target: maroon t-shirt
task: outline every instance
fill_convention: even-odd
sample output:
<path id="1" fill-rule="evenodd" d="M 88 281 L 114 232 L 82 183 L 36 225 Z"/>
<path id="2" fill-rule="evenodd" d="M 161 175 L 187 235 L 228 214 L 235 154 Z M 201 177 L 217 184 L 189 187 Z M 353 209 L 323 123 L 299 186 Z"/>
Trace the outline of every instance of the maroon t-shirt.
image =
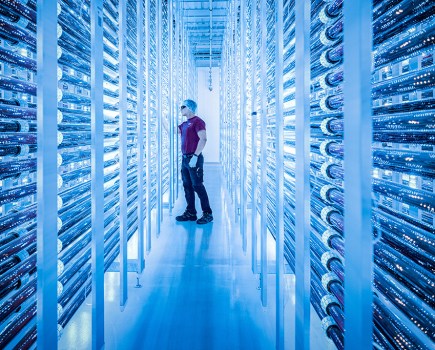
<path id="1" fill-rule="evenodd" d="M 180 124 L 178 127 L 181 132 L 181 149 L 183 154 L 191 154 L 195 152 L 197 147 L 198 141 L 199 141 L 198 132 L 202 130 L 206 130 L 206 125 L 204 121 L 200 118 L 198 116 L 194 116 Z"/>

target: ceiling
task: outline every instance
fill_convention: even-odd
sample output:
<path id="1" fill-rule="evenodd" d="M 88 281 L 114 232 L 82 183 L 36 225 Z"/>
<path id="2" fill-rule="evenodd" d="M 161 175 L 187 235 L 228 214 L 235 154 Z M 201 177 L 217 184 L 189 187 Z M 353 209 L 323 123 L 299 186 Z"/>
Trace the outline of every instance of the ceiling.
<path id="1" fill-rule="evenodd" d="M 225 1 L 207 0 L 200 1 L 190 0 L 181 0 L 180 4 L 186 31 L 187 31 L 190 45 L 195 61 L 197 67 L 208 67 L 210 63 L 210 24 L 212 25 L 212 39 L 211 43 L 212 51 L 212 66 L 220 66 L 224 34 L 227 18 L 229 4 L 229 0 Z M 210 12 L 212 13 L 212 21 L 210 22 Z M 211 4 L 212 12 L 210 9 Z"/>

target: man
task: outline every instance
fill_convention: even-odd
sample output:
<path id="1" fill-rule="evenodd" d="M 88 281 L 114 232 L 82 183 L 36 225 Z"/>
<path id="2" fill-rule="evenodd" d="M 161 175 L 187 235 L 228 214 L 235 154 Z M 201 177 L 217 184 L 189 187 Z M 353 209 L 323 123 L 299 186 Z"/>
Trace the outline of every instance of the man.
<path id="1" fill-rule="evenodd" d="M 203 183 L 203 170 L 204 158 L 201 152 L 203 150 L 207 140 L 205 122 L 195 114 L 197 107 L 197 103 L 189 99 L 182 102 L 181 109 L 182 115 L 188 119 L 178 126 L 178 132 L 181 136 L 182 164 L 181 171 L 183 184 L 187 206 L 183 214 L 176 217 L 176 221 L 195 221 L 199 224 L 205 224 L 213 221 L 212 211 L 210 207 L 207 193 Z M 197 220 L 197 214 L 195 206 L 195 191 L 200 200 L 203 216 Z"/>

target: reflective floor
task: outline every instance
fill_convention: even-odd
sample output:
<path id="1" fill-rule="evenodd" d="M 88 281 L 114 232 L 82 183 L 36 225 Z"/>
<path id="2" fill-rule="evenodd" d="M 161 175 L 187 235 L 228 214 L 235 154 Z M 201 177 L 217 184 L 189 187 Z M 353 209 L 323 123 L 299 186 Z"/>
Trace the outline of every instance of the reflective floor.
<path id="1" fill-rule="evenodd" d="M 160 235 L 153 231 L 152 248 L 150 254 L 146 256 L 146 268 L 139 278 L 140 288 L 136 288 L 138 282 L 136 273 L 129 273 L 128 301 L 122 311 L 119 305 L 119 277 L 117 272 L 108 272 L 105 276 L 105 349 L 264 349 L 275 349 L 275 304 L 274 275 L 269 275 L 268 305 L 264 308 L 261 304 L 258 275 L 252 273 L 250 255 L 243 252 L 238 223 L 234 223 L 234 210 L 222 180 L 221 167 L 216 164 L 206 164 L 204 177 L 215 221 L 202 227 L 194 222 L 176 223 L 175 216 L 184 211 L 185 204 L 182 187 L 171 216 L 165 208 Z M 91 349 L 91 307 L 89 297 L 66 327 L 59 342 L 59 349 Z M 311 349 L 329 349 L 331 344 L 325 339 L 316 315 L 313 315 Z M 293 276 L 289 274 L 286 278 L 286 325 L 291 329 L 291 313 L 293 306 Z M 129 245 L 129 258 L 135 258 L 135 239 Z M 286 332 L 286 348 L 292 349 L 291 332 Z"/>

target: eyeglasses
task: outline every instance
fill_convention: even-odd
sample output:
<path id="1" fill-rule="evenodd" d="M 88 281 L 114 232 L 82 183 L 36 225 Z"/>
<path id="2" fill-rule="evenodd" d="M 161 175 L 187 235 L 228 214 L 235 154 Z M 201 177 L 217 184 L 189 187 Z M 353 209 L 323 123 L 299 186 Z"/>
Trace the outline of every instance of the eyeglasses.
<path id="1" fill-rule="evenodd" d="M 187 107 L 185 106 L 184 105 L 179 108 L 182 110 Z"/>

